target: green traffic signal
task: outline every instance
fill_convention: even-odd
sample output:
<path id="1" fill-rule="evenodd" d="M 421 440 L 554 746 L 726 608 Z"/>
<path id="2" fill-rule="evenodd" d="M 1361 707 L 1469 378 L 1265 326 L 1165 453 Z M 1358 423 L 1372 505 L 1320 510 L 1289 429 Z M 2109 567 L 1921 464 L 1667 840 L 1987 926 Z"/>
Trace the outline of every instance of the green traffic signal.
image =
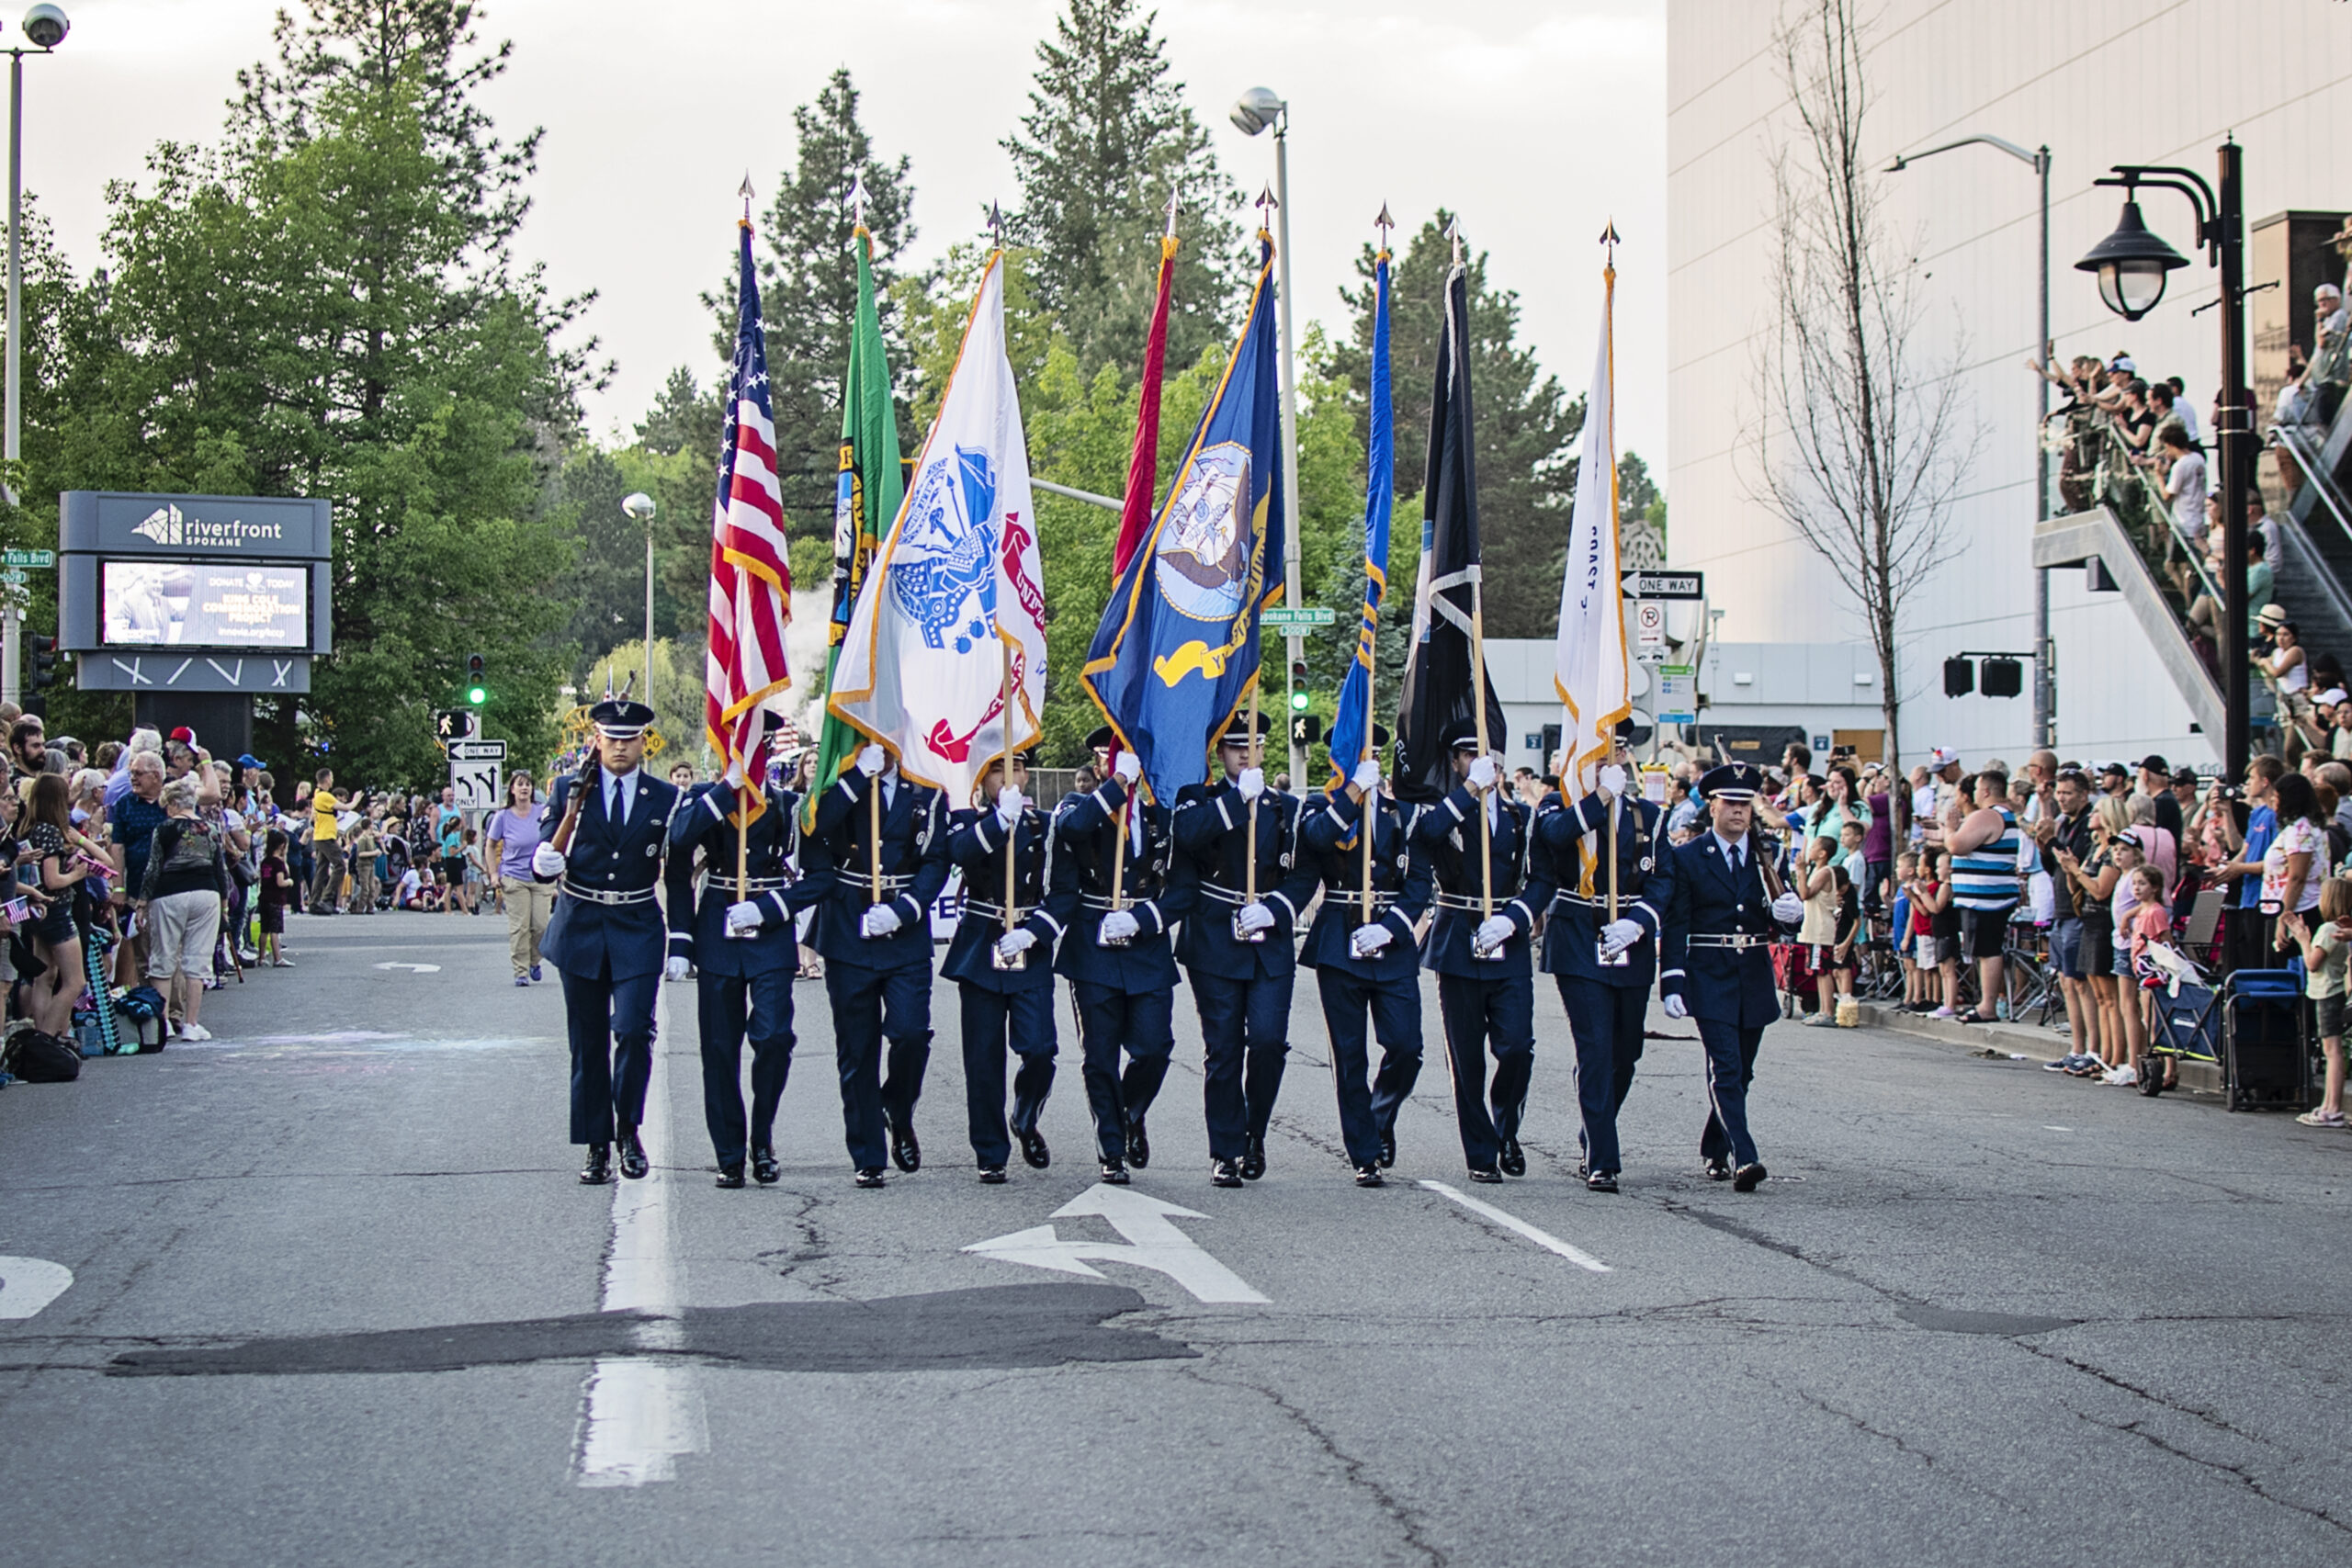
<path id="1" fill-rule="evenodd" d="M 1291 706 L 1294 711 L 1303 713 L 1308 709 L 1311 700 L 1309 694 L 1305 690 L 1295 690 L 1291 694 Z"/>
<path id="2" fill-rule="evenodd" d="M 479 706 L 485 703 L 487 698 L 487 691 L 483 686 L 474 685 L 469 689 L 467 695 L 469 704 Z"/>

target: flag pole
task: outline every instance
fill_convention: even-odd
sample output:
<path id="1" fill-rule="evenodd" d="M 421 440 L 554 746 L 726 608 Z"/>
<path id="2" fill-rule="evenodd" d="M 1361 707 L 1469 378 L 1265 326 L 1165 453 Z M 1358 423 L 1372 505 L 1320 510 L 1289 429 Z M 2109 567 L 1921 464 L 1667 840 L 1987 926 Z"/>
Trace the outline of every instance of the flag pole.
<path id="1" fill-rule="evenodd" d="M 1361 801 L 1360 831 L 1362 838 L 1362 890 L 1363 897 L 1359 925 L 1374 924 L 1374 830 L 1375 826 L 1378 779 L 1363 794 Z M 1371 716 L 1375 707 L 1376 682 L 1373 679 L 1376 663 L 1376 635 L 1366 650 L 1366 697 L 1362 761 L 1372 757 L 1377 751 L 1373 743 Z"/>
<path id="2" fill-rule="evenodd" d="M 1472 578 L 1472 657 L 1474 682 L 1474 711 L 1478 757 L 1483 759 L 1490 755 L 1485 705 L 1487 691 L 1483 654 L 1483 603 L 1480 579 Z M 1486 801 L 1481 800 L 1478 812 L 1482 874 L 1481 908 L 1482 920 L 1493 917 L 1492 826 Z M 1499 773 L 1493 789 L 1501 788 Z"/>
<path id="3" fill-rule="evenodd" d="M 1011 765 L 1012 759 L 1012 710 L 1013 682 L 1010 639 L 1004 637 L 1000 624 L 1004 750 L 1001 769 L 1000 796 L 1004 789 L 1011 788 Z M 1007 831 L 1004 860 L 1003 930 L 1009 935 L 1016 925 L 1016 863 L 1019 824 L 1018 817 Z M 999 584 L 1000 604 L 1005 591 L 1004 585 Z"/>
<path id="4" fill-rule="evenodd" d="M 1243 803 L 1248 813 L 1245 877 L 1245 901 L 1255 902 L 1257 897 L 1258 810 L 1255 800 Z M 1262 771 L 1263 749 L 1259 732 L 1260 717 L 1259 695 L 1262 679 L 1262 633 L 1261 675 L 1252 679 L 1249 695 L 1250 766 Z"/>
<path id="5" fill-rule="evenodd" d="M 1609 390 L 1608 427 L 1604 436 L 1610 459 L 1611 503 L 1610 527 L 1613 536 L 1619 529 L 1619 501 L 1613 437 L 1613 289 L 1614 284 L 1613 246 L 1617 240 L 1612 222 L 1607 227 L 1602 241 L 1606 249 L 1604 270 L 1604 343 Z M 1612 793 L 1608 811 L 1607 912 L 1611 924 L 1619 919 L 1620 897 L 1618 848 L 1619 798 Z M 1615 737 L 1611 736 L 1608 755 L 1612 764 L 1615 760 Z"/>
<path id="6" fill-rule="evenodd" d="M 869 813 L 869 858 L 870 904 L 879 905 L 882 901 L 880 773 L 868 778 Z"/>
<path id="7" fill-rule="evenodd" d="M 736 813 L 738 831 L 736 874 L 736 894 L 738 902 L 743 902 L 748 897 L 748 825 L 752 814 L 747 800 L 739 800 Z M 751 800 L 762 800 L 764 795 L 756 777 L 748 767 L 744 782 Z"/>

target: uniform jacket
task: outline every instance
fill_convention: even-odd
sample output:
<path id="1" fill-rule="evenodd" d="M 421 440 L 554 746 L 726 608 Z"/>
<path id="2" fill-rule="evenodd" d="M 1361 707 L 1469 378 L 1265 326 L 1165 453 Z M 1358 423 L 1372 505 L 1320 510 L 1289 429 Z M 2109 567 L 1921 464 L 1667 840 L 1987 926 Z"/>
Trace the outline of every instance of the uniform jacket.
<path id="1" fill-rule="evenodd" d="M 547 961 L 571 974 L 623 980 L 657 973 L 669 954 L 687 955 L 691 942 L 693 895 L 685 856 L 665 856 L 669 825 L 679 797 L 674 785 L 638 770 L 627 821 L 615 822 L 605 813 L 605 774 L 600 766 L 589 778 L 588 794 L 577 819 L 540 951 Z M 539 816 L 543 841 L 550 843 L 581 778 L 575 774 L 556 780 Z M 580 898 L 571 891 L 576 887 L 600 893 L 639 893 L 658 888 L 667 897 L 668 922 L 657 899 L 613 907 Z"/>
<path id="2" fill-rule="evenodd" d="M 1743 933 L 1768 939 L 1775 932 L 1761 860 L 1770 853 L 1769 840 L 1751 834 L 1744 874 L 1736 877 L 1717 835 L 1710 828 L 1690 842 L 1672 849 L 1673 880 L 1662 950 L 1661 994 L 1682 996 L 1691 1017 L 1758 1029 L 1779 1016 L 1778 999 L 1768 946 L 1761 942 L 1740 949 L 1690 944 L 1693 936 Z"/>
<path id="3" fill-rule="evenodd" d="M 1618 988 L 1645 989 L 1657 978 L 1658 937 L 1672 890 L 1672 872 L 1663 831 L 1661 808 L 1640 797 L 1620 797 L 1617 837 L 1619 917 L 1642 926 L 1645 936 L 1623 953 L 1623 965 L 1599 963 L 1600 932 L 1607 923 L 1608 808 L 1596 792 L 1569 807 L 1555 791 L 1537 807 L 1532 859 L 1544 865 L 1557 890 L 1545 928 L 1542 968 L 1548 973 L 1593 981 Z M 1578 892 L 1585 857 L 1582 835 L 1594 833 L 1594 893 L 1589 900 Z"/>
<path id="4" fill-rule="evenodd" d="M 1232 926 L 1249 887 L 1250 808 L 1229 780 L 1181 789 L 1172 817 L 1177 876 L 1189 880 L 1194 893 L 1178 941 L 1177 955 L 1187 968 L 1229 979 L 1279 978 L 1295 972 L 1295 929 L 1317 886 L 1315 869 L 1298 852 L 1298 822 L 1305 804 L 1295 796 L 1268 790 L 1255 802 L 1257 895 L 1275 919 L 1261 942 L 1238 941 Z"/>
<path id="5" fill-rule="evenodd" d="M 737 832 L 730 818 L 736 804 L 736 790 L 722 780 L 690 790 L 672 818 L 670 832 L 673 856 L 690 868 L 696 849 L 704 851 L 706 876 L 695 908 L 690 953 L 701 973 L 739 977 L 772 967 L 797 967 L 796 920 L 799 912 L 823 897 L 830 889 L 830 877 L 794 878 L 788 858 L 798 845 L 798 795 L 786 789 L 765 791 L 766 808 L 750 826 L 746 869 L 752 883 L 789 884 L 750 893 L 750 900 L 761 906 L 764 922 L 750 936 L 730 939 L 725 935 L 724 911 L 738 899 L 735 877 Z"/>
<path id="6" fill-rule="evenodd" d="M 802 844 L 803 873 L 828 879 L 814 907 L 809 944 L 829 963 L 880 971 L 931 964 L 933 945 L 929 912 L 947 880 L 947 861 L 929 852 L 945 832 L 946 812 L 939 792 L 899 779 L 881 818 L 880 863 L 885 883 L 882 898 L 899 914 L 899 927 L 888 936 L 868 939 L 861 934 L 864 913 L 875 901 L 871 882 L 869 793 L 880 781 L 853 767 L 825 791 L 819 802 L 812 832 Z"/>
<path id="7" fill-rule="evenodd" d="M 1490 837 L 1494 913 L 1507 917 L 1515 928 L 1498 960 L 1472 958 L 1473 937 L 1483 918 L 1478 905 L 1485 881 L 1479 863 L 1480 832 L 1476 818 L 1487 804 L 1464 784 L 1434 805 L 1420 809 L 1412 827 L 1413 840 L 1429 857 L 1439 892 L 1439 908 L 1423 956 L 1423 966 L 1441 974 L 1485 979 L 1532 975 L 1529 934 L 1540 911 L 1551 902 L 1555 888 L 1529 865 L 1530 809 L 1498 790 L 1490 796 L 1500 806 Z"/>
<path id="8" fill-rule="evenodd" d="M 1170 811 L 1157 805 L 1142 804 L 1143 845 L 1136 849 L 1132 818 L 1124 845 L 1117 829 L 1117 808 L 1126 798 L 1125 788 L 1114 776 L 1091 793 L 1067 797 L 1056 810 L 1049 899 L 1076 899 L 1056 964 L 1057 971 L 1073 980 L 1134 994 L 1173 988 L 1178 979 L 1170 932 L 1191 909 L 1190 885 L 1170 874 L 1174 852 Z M 1125 867 L 1121 894 L 1138 923 L 1138 934 L 1124 948 L 1102 948 L 1096 939 L 1111 892 L 1114 859 L 1124 854 Z"/>
<path id="9" fill-rule="evenodd" d="M 1310 800 L 1300 828 L 1303 844 L 1318 874 L 1325 894 L 1299 957 L 1309 967 L 1339 969 L 1363 980 L 1414 982 L 1421 958 L 1414 930 L 1431 902 L 1434 885 L 1429 856 L 1411 838 L 1412 808 L 1374 793 L 1373 874 L 1374 893 L 1394 896 L 1377 918 L 1391 932 L 1391 941 L 1372 959 L 1353 957 L 1350 940 L 1363 922 L 1363 905 L 1342 901 L 1337 895 L 1360 893 L 1363 865 L 1359 829 L 1363 808 L 1341 789 L 1322 800 Z"/>
<path id="10" fill-rule="evenodd" d="M 1080 898 L 1074 888 L 1049 894 L 1047 871 L 1053 835 L 1051 820 L 1034 805 L 1026 805 L 1012 834 L 1008 835 L 992 807 L 954 812 L 948 835 L 933 851 L 963 872 L 964 909 L 940 972 L 946 976 L 988 990 L 1008 993 L 1051 987 L 1055 943 L 1070 923 Z M 1004 897 L 1007 837 L 1013 840 L 1015 901 L 1021 915 L 1019 926 L 1037 938 L 1022 970 L 997 970 L 989 953 L 1005 931 L 1001 909 Z"/>

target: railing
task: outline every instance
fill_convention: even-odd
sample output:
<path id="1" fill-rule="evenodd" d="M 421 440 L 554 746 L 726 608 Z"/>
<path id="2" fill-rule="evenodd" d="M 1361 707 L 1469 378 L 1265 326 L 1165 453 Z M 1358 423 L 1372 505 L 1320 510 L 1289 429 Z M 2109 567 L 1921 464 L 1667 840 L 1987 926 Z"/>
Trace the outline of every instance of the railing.
<path id="1" fill-rule="evenodd" d="M 2154 476 L 2132 460 L 2137 455 L 2109 413 L 2075 410 L 2052 414 L 2044 444 L 2063 452 L 2071 445 L 2077 464 L 2062 478 L 2062 502 L 2072 513 L 2103 505 L 2119 521 L 2157 582 L 2182 634 L 2195 643 L 2200 635 L 2192 628 L 2188 611 L 2200 591 L 2218 608 L 2224 601 L 2206 562 L 2204 545 L 2180 526 Z"/>

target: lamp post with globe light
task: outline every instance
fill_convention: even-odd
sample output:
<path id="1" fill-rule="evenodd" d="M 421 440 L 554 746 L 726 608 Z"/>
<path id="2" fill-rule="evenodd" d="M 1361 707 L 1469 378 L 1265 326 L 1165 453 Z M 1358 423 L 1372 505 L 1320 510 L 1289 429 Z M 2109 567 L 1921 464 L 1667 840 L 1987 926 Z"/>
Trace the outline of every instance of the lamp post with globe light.
<path id="1" fill-rule="evenodd" d="M 52 53 L 71 28 L 63 9 L 51 3 L 31 6 L 20 24 L 28 46 L 11 47 L 11 81 L 7 222 L 8 248 L 6 307 L 5 390 L 6 410 L 5 442 L 0 454 L 12 464 L 20 457 L 21 396 L 20 386 L 22 261 L 21 225 L 22 65 L 26 55 Z M 5 637 L 0 637 L 0 700 L 18 700 L 23 605 L 12 593 L 5 619 Z M 12 507 L 17 502 L 13 468 L 0 491 Z"/>
<path id="2" fill-rule="evenodd" d="M 2146 227 L 2135 197 L 2139 186 L 2172 189 L 2188 197 L 2197 222 L 2196 240 L 2220 275 L 2221 392 L 2212 424 L 2221 459 L 2218 484 L 2223 537 L 2222 614 L 2218 629 L 2225 718 L 2222 755 L 2225 778 L 2242 777 L 2250 750 L 2249 637 L 2247 611 L 2245 500 L 2252 486 L 2256 446 L 2245 367 L 2242 149 L 2232 139 L 2220 147 L 2217 186 L 2188 168 L 2159 165 L 2117 165 L 2095 186 L 2123 187 L 2126 197 L 2117 228 L 2075 265 L 2096 275 L 2101 299 L 2125 321 L 2140 321 L 2161 302 L 2169 272 L 2188 265 L 2188 260 Z"/>

